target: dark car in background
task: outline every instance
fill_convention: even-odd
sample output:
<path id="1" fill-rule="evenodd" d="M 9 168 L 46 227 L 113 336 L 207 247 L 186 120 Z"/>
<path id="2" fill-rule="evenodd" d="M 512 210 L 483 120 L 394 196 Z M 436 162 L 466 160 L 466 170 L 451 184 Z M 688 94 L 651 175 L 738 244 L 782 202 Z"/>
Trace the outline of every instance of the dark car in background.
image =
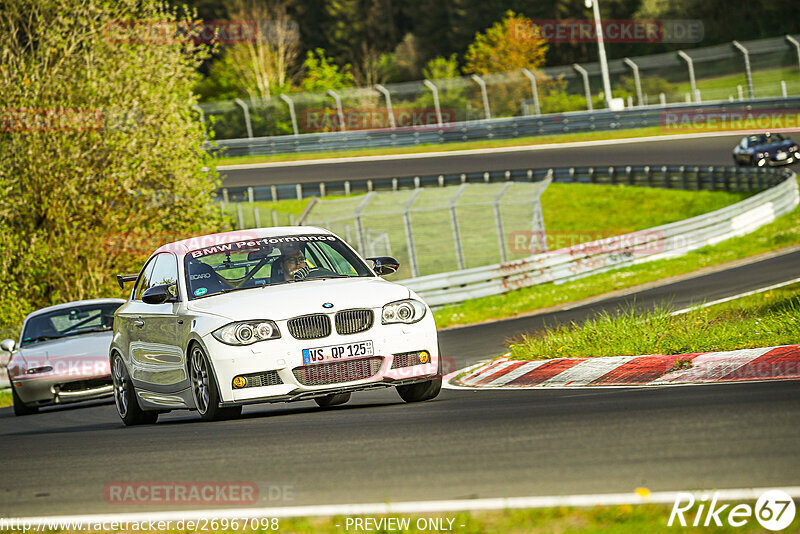
<path id="1" fill-rule="evenodd" d="M 800 160 L 800 155 L 797 144 L 790 139 L 779 134 L 764 133 L 751 135 L 743 138 L 733 151 L 733 157 L 736 165 L 747 165 L 760 167 L 790 164 Z"/>

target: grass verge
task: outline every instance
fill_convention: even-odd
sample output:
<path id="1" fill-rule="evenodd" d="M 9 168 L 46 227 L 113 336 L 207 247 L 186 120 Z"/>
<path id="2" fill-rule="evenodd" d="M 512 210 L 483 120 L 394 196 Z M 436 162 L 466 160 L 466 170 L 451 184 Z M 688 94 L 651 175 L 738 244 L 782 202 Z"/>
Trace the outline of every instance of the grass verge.
<path id="1" fill-rule="evenodd" d="M 11 389 L 2 389 L 0 392 L 0 407 L 11 406 L 13 403 Z"/>
<path id="2" fill-rule="evenodd" d="M 558 357 L 585 357 L 660 354 L 671 355 L 699 352 L 722 351 L 793 344 L 800 342 L 800 283 L 672 316 L 668 308 L 661 308 L 641 316 L 630 310 L 614 315 L 604 312 L 581 324 L 562 325 L 525 336 L 510 346 L 512 359 L 537 360 Z"/>
<path id="3" fill-rule="evenodd" d="M 638 505 L 602 506 L 585 508 L 559 507 L 536 509 L 520 509 L 485 512 L 463 512 L 432 515 L 370 516 L 370 528 L 357 528 L 352 522 L 359 516 L 349 516 L 351 522 L 348 529 L 348 517 L 341 516 L 321 518 L 295 518 L 278 520 L 278 528 L 257 530 L 241 527 L 243 520 L 238 522 L 239 528 L 222 528 L 223 521 L 217 521 L 217 532 L 234 533 L 277 532 L 334 534 L 357 531 L 398 532 L 414 533 L 423 532 L 451 531 L 457 534 L 480 534 L 501 532 L 508 534 L 571 534 L 584 533 L 625 534 L 633 532 L 662 533 L 674 533 L 676 529 L 682 533 L 753 533 L 765 532 L 754 517 L 748 517 L 745 526 L 733 527 L 727 525 L 728 507 L 719 517 L 723 527 L 681 527 L 675 520 L 675 526 L 667 526 L 673 505 L 642 504 Z M 374 527 L 375 523 L 387 518 L 407 524 L 409 528 L 391 529 Z M 800 533 L 800 513 L 782 533 Z M 688 525 L 694 522 L 696 507 L 684 514 Z M 169 528 L 158 532 L 178 533 L 191 531 Z M 436 521 L 442 521 L 441 528 L 436 528 Z M 42 528 L 41 532 L 57 532 Z M 701 517 L 700 525 L 705 519 L 705 512 Z M 117 530 L 102 530 L 106 532 L 120 532 Z M 77 532 L 69 529 L 59 532 Z M 751 510 L 755 503 L 749 502 Z"/>
<path id="4" fill-rule="evenodd" d="M 591 276 L 562 284 L 544 284 L 521 289 L 500 295 L 473 300 L 439 309 L 434 313 L 439 328 L 456 325 L 464 325 L 530 313 L 537 310 L 580 300 L 682 274 L 800 244 L 800 209 L 795 210 L 747 235 L 727 240 L 716 245 L 704 247 L 677 258 L 649 262 Z"/>

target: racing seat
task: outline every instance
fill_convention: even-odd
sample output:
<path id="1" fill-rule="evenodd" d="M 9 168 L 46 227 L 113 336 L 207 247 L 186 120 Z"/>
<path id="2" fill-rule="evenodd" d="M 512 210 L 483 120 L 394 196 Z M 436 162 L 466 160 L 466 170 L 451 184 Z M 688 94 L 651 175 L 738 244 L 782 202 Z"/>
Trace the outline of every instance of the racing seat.
<path id="1" fill-rule="evenodd" d="M 191 260 L 188 265 L 189 281 L 189 289 L 190 295 L 194 295 L 196 290 L 204 287 L 208 293 L 217 293 L 229 287 L 220 281 L 218 276 L 211 266 L 199 260 Z"/>

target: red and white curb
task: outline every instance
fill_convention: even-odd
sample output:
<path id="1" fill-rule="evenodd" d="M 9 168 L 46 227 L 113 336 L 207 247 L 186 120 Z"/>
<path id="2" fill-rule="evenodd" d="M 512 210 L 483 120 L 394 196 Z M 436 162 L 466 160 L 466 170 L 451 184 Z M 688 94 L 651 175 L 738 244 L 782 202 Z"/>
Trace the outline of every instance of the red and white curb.
<path id="1" fill-rule="evenodd" d="M 532 361 L 512 360 L 507 355 L 490 361 L 482 362 L 444 377 L 444 387 L 452 389 L 519 388 L 621 387 L 678 385 L 800 379 L 800 345 L 783 346 L 742 350 L 674 355 L 625 356 L 586 358 L 560 358 Z"/>

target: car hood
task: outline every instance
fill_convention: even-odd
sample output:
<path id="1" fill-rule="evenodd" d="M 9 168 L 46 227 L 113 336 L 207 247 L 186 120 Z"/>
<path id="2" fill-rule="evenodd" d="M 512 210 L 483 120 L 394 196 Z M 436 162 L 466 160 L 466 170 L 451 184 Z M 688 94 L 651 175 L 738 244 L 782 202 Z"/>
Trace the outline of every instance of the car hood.
<path id="1" fill-rule="evenodd" d="M 103 332 L 89 333 L 58 339 L 46 341 L 23 347 L 15 353 L 15 358 L 21 357 L 28 368 L 44 366 L 52 366 L 58 372 L 63 369 L 66 373 L 75 368 L 89 368 L 97 370 L 99 374 L 108 373 L 108 355 L 113 332 Z"/>
<path id="2" fill-rule="evenodd" d="M 381 279 L 369 278 L 330 279 L 314 280 L 249 289 L 190 301 L 188 309 L 213 314 L 233 320 L 256 319 L 284 320 L 301 315 L 355 308 L 378 308 L 389 302 L 409 298 L 410 293 L 407 288 Z M 325 303 L 334 304 L 330 309 L 322 308 Z"/>

